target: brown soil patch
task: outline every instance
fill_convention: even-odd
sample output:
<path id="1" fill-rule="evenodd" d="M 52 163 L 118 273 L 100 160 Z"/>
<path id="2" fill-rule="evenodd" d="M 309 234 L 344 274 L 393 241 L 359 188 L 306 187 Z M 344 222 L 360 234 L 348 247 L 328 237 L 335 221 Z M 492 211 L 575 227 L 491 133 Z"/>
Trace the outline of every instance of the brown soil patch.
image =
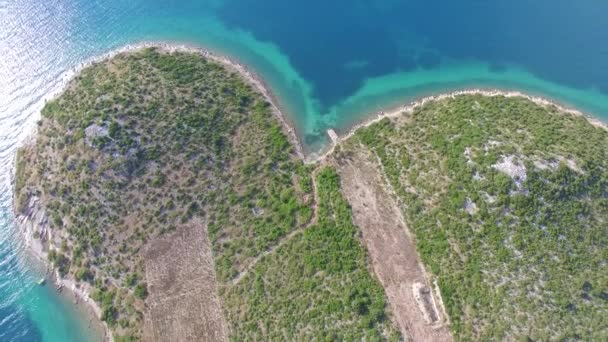
<path id="1" fill-rule="evenodd" d="M 222 341 L 228 338 L 228 326 L 223 315 L 217 288 L 213 257 L 205 223 L 193 222 L 178 229 L 176 233 L 161 237 L 151 243 L 145 253 L 145 267 L 149 293 L 144 320 L 144 341 Z"/>
<path id="2" fill-rule="evenodd" d="M 421 265 L 401 212 L 390 192 L 385 189 L 383 179 L 370 154 L 362 151 L 346 156 L 342 155 L 336 163 L 341 176 L 342 191 L 352 207 L 354 223 L 361 229 L 363 241 L 369 253 L 373 269 L 384 288 L 396 323 L 407 340 L 420 341 L 451 341 L 451 336 L 445 323 L 445 315 L 436 307 L 436 297 Z"/>

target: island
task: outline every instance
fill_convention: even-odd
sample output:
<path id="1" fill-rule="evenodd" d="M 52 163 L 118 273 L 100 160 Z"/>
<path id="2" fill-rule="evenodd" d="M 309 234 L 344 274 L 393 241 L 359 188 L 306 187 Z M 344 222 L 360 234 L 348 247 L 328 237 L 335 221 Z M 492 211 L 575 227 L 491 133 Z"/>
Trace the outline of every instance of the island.
<path id="1" fill-rule="evenodd" d="M 608 132 L 604 126 L 549 102 L 525 96 L 478 92 L 446 95 L 407 106 L 360 125 L 342 137 L 332 131 L 332 147 L 320 157 L 306 160 L 294 131 L 262 81 L 236 62 L 200 51 L 157 46 L 120 53 L 83 68 L 59 96 L 45 105 L 33 139 L 17 152 L 14 182 L 14 205 L 25 236 L 35 254 L 51 264 L 56 273 L 55 282 L 75 292 L 96 311 L 114 341 L 259 340 L 516 340 L 600 340 L 608 338 Z"/>

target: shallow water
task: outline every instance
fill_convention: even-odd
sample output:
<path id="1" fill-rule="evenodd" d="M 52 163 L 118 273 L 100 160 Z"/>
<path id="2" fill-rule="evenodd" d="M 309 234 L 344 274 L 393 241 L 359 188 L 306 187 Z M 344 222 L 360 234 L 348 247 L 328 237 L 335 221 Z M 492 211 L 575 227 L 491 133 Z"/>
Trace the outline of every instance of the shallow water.
<path id="1" fill-rule="evenodd" d="M 37 340 L 60 341 L 81 339 L 82 335 L 70 336 L 63 332 L 84 324 L 77 319 L 56 323 L 55 318 L 74 316 L 69 306 L 57 307 L 57 297 L 43 289 L 28 285 L 34 278 L 28 264 L 22 261 L 18 235 L 11 221 L 9 172 L 15 148 L 32 130 L 46 96 L 60 86 L 63 73 L 89 58 L 127 44 L 148 40 L 164 40 L 201 45 L 239 59 L 263 76 L 292 120 L 309 151 L 320 149 L 326 141 L 324 131 L 328 128 L 344 129 L 368 113 L 428 94 L 470 87 L 495 87 L 520 90 L 551 98 L 604 119 L 608 118 L 608 20 L 608 2 L 589 0 L 486 1 L 326 0 L 321 1 L 247 0 L 179 1 L 151 0 L 0 0 L 0 184 L 2 192 L 0 199 L 0 335 L 0 340 Z"/>
<path id="2" fill-rule="evenodd" d="M 90 329 L 85 315 L 81 315 L 75 308 L 70 298 L 59 297 L 50 283 L 40 287 L 36 282 L 45 275 L 44 267 L 37 262 L 30 261 L 31 257 L 25 248 L 20 234 L 15 228 L 9 213 L 11 209 L 2 205 L 0 220 L 0 341 L 75 341 L 100 340 L 101 332 Z M 3 193 L 0 199 L 5 204 L 10 203 L 9 193 L 6 188 L 6 183 L 2 187 Z"/>

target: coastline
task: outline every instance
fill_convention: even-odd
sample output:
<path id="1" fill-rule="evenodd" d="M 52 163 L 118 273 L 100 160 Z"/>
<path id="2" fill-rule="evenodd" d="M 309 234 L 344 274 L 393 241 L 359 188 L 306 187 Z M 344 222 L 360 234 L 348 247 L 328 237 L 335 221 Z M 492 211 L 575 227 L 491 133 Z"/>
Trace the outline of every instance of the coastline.
<path id="1" fill-rule="evenodd" d="M 37 198 L 32 198 L 27 207 L 26 214 L 15 212 L 14 224 L 22 235 L 29 257 L 39 264 L 46 272 L 47 286 L 53 286 L 59 297 L 72 302 L 77 312 L 85 314 L 92 329 L 103 331 L 103 341 L 114 341 L 111 330 L 107 324 L 101 320 L 102 311 L 98 304 L 90 297 L 92 287 L 89 283 L 78 281 L 72 278 L 62 278 L 57 270 L 48 260 L 48 250 L 59 250 L 58 246 L 53 242 L 52 230 L 49 226 L 49 220 L 44 210 L 40 206 Z M 72 82 L 82 70 L 97 63 L 101 63 L 118 55 L 133 52 L 147 48 L 156 48 L 165 53 L 182 52 L 199 54 L 203 57 L 211 60 L 238 74 L 251 86 L 261 93 L 270 106 L 274 114 L 295 150 L 297 157 L 301 160 L 305 159 L 303 148 L 293 124 L 281 110 L 275 97 L 261 78 L 244 65 L 233 59 L 193 45 L 179 44 L 174 44 L 166 42 L 141 42 L 143 43 L 130 44 L 89 59 L 62 74 L 60 78 L 59 86 L 42 99 L 45 104 L 49 101 L 55 99 L 67 90 Z M 35 125 L 21 142 L 20 147 L 35 143 L 37 136 L 37 129 Z M 11 183 L 14 187 L 16 153 L 12 162 Z"/>
<path id="2" fill-rule="evenodd" d="M 360 128 L 369 126 L 386 118 L 392 118 L 412 112 L 416 109 L 430 102 L 466 95 L 479 95 L 491 97 L 499 96 L 524 98 L 540 106 L 554 106 L 561 112 L 584 117 L 593 125 L 608 131 L 608 126 L 598 119 L 585 114 L 579 110 L 568 108 L 554 101 L 542 97 L 530 95 L 522 92 L 496 89 L 472 89 L 460 90 L 423 97 L 408 103 L 369 115 L 365 119 L 349 128 L 346 134 L 338 134 L 332 129 L 328 130 L 332 143 L 327 145 L 322 151 L 305 155 L 303 147 L 293 124 L 280 108 L 277 100 L 270 89 L 258 75 L 246 66 L 228 57 L 217 54 L 203 48 L 181 44 L 175 44 L 159 42 L 145 42 L 125 46 L 82 63 L 62 75 L 61 88 L 55 91 L 46 98 L 55 98 L 65 91 L 69 85 L 82 69 L 124 53 L 128 53 L 147 48 L 155 48 L 165 52 L 182 52 L 195 53 L 216 62 L 237 73 L 248 83 L 260 92 L 269 103 L 274 114 L 277 118 L 299 158 L 308 164 L 322 163 L 328 155 L 332 154 L 336 146 L 353 136 Z M 29 204 L 27 215 L 16 215 L 16 225 L 23 235 L 26 244 L 34 257 L 53 270 L 52 274 L 48 280 L 50 285 L 58 286 L 62 285 L 65 291 L 62 295 L 72 298 L 78 298 L 77 308 L 83 308 L 93 315 L 105 331 L 104 341 L 113 341 L 109 326 L 100 320 L 101 314 L 101 308 L 89 297 L 91 288 L 88 283 L 78 282 L 73 279 L 62 279 L 48 261 L 43 243 L 35 235 L 35 231 L 47 238 L 52 249 L 59 249 L 52 242 L 51 231 L 44 211 L 35 202 Z M 34 140 L 36 131 L 30 132 Z"/>
<path id="3" fill-rule="evenodd" d="M 89 328 L 97 332 L 97 336 L 90 337 L 100 337 L 102 341 L 113 342 L 113 337 L 108 325 L 101 320 L 101 310 L 95 301 L 90 298 L 90 292 L 92 288 L 89 283 L 76 281 L 75 279 L 61 277 L 58 270 L 48 261 L 48 249 L 60 250 L 52 242 L 51 231 L 47 225 L 48 219 L 43 210 L 39 209 L 36 201 L 28 206 L 28 214 L 20 214 L 15 216 L 15 224 L 22 234 L 28 257 L 34 262 L 38 263 L 40 268 L 45 270 L 45 276 L 46 286 L 52 286 L 57 295 L 64 300 L 71 302 L 77 312 L 85 315 L 86 319 L 89 323 Z M 34 235 L 37 233 L 47 237 L 46 247 L 45 243 Z"/>
<path id="4" fill-rule="evenodd" d="M 345 134 L 338 134 L 332 129 L 328 129 L 327 133 L 331 138 L 332 143 L 322 151 L 318 153 L 312 153 L 306 157 L 305 162 L 311 164 L 322 161 L 328 156 L 332 154 L 337 145 L 353 136 L 360 128 L 367 127 L 386 118 L 394 118 L 406 114 L 410 114 L 416 109 L 423 106 L 428 103 L 466 95 L 479 95 L 489 97 L 501 97 L 511 98 L 516 97 L 528 100 L 539 106 L 546 107 L 552 106 L 556 108 L 561 112 L 575 116 L 584 117 L 591 125 L 608 131 L 608 124 L 579 110 L 567 107 L 555 101 L 543 97 L 531 95 L 520 91 L 511 90 L 491 89 L 472 88 L 470 89 L 458 90 L 434 95 L 426 96 L 399 106 L 394 106 L 389 109 L 371 114 L 367 118 L 351 126 Z"/>
<path id="5" fill-rule="evenodd" d="M 195 53 L 218 63 L 242 76 L 246 82 L 259 91 L 270 105 L 274 114 L 283 128 L 298 157 L 308 164 L 312 164 L 323 159 L 334 150 L 336 145 L 352 136 L 359 128 L 368 126 L 385 118 L 391 118 L 414 110 L 432 101 L 437 101 L 462 95 L 471 95 L 515 97 L 520 97 L 542 106 L 555 106 L 558 110 L 572 115 L 585 117 L 592 125 L 608 130 L 608 124 L 589 114 L 562 104 L 555 100 L 540 96 L 529 94 L 522 91 L 496 88 L 468 88 L 419 97 L 402 105 L 392 106 L 382 110 L 363 115 L 363 119 L 354 122 L 345 129 L 347 133 L 340 134 L 335 132 L 334 128 L 329 128 L 326 132 L 330 137 L 330 143 L 321 150 L 307 153 L 297 132 L 297 128 L 281 108 L 278 100 L 264 80 L 253 70 L 233 57 L 227 56 L 193 44 L 151 40 L 126 45 L 86 60 L 63 74 L 60 87 L 45 97 L 45 102 L 58 96 L 65 91 L 75 76 L 85 68 L 112 58 L 120 54 L 133 52 L 147 48 L 156 48 L 166 53 L 177 52 Z"/>
<path id="6" fill-rule="evenodd" d="M 295 126 L 281 108 L 277 99 L 263 79 L 246 65 L 231 57 L 216 53 L 206 48 L 188 44 L 157 41 L 145 41 L 137 43 L 129 44 L 89 59 L 62 74 L 60 87 L 49 94 L 44 99 L 45 103 L 61 95 L 67 88 L 72 80 L 85 68 L 105 61 L 123 53 L 129 53 L 148 48 L 156 48 L 163 52 L 169 53 L 176 52 L 195 53 L 220 64 L 230 70 L 239 74 L 251 86 L 258 90 L 271 106 L 273 113 L 277 118 L 288 138 L 290 142 L 294 147 L 296 153 L 300 159 L 304 160 L 305 156 L 303 146 L 297 134 Z"/>

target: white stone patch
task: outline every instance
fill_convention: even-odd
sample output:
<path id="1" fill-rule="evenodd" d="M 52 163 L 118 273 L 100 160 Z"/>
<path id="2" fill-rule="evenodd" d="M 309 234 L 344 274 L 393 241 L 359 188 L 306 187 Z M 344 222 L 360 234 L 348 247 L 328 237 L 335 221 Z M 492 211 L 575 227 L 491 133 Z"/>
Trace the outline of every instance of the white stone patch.
<path id="1" fill-rule="evenodd" d="M 491 149 L 495 147 L 501 146 L 503 143 L 498 141 L 492 140 L 490 140 L 486 143 L 485 143 L 483 147 L 486 152 L 487 152 Z"/>
<path id="2" fill-rule="evenodd" d="M 482 174 L 477 171 L 475 171 L 475 173 L 473 175 L 473 180 L 480 181 L 485 179 L 485 178 Z"/>
<path id="3" fill-rule="evenodd" d="M 127 157 L 131 157 L 136 155 L 139 150 L 136 148 L 131 148 L 127 150 L 126 155 Z"/>
<path id="4" fill-rule="evenodd" d="M 578 166 L 575 160 L 571 159 L 564 158 L 563 156 L 559 156 L 556 158 L 560 161 L 565 163 L 567 167 L 576 172 L 582 174 L 584 173 L 582 169 Z"/>
<path id="5" fill-rule="evenodd" d="M 107 136 L 108 134 L 108 130 L 106 127 L 100 126 L 96 124 L 92 124 L 85 129 L 85 140 L 90 146 L 94 138 L 102 136 Z"/>
<path id="6" fill-rule="evenodd" d="M 485 197 L 485 201 L 489 204 L 494 204 L 492 203 L 496 202 L 497 197 L 496 196 L 492 196 L 486 192 L 483 192 L 483 194 Z"/>
<path id="7" fill-rule="evenodd" d="M 471 199 L 467 197 L 464 204 L 464 211 L 471 215 L 475 215 L 478 211 L 479 210 L 477 206 Z"/>
<path id="8" fill-rule="evenodd" d="M 524 164 L 518 160 L 515 156 L 512 155 L 508 156 L 503 156 L 501 160 L 497 163 L 491 166 L 495 169 L 506 174 L 513 179 L 518 189 L 521 189 L 523 183 L 527 178 L 527 170 Z"/>
<path id="9" fill-rule="evenodd" d="M 457 134 L 450 136 L 448 139 L 449 142 L 453 142 L 461 137 L 461 134 Z"/>
<path id="10" fill-rule="evenodd" d="M 467 164 L 473 164 L 472 157 L 472 151 L 470 147 L 466 147 L 464 153 L 463 153 L 466 160 L 467 160 Z"/>
<path id="11" fill-rule="evenodd" d="M 523 257 L 523 253 L 516 248 L 515 247 L 512 241 L 513 237 L 513 234 L 510 234 L 503 242 L 503 243 L 508 249 L 512 251 L 515 259 L 522 259 Z"/>
<path id="12" fill-rule="evenodd" d="M 108 94 L 104 94 L 99 96 L 96 98 L 96 103 L 103 102 L 101 101 L 106 101 L 111 99 L 109 95 Z"/>
<path id="13" fill-rule="evenodd" d="M 578 166 L 575 160 L 563 157 L 558 155 L 552 160 L 547 160 L 541 159 L 533 161 L 535 167 L 541 170 L 556 170 L 559 166 L 560 162 L 563 162 L 567 167 L 576 172 L 582 174 L 584 173 L 582 169 Z"/>
<path id="14" fill-rule="evenodd" d="M 560 164 L 556 161 L 549 161 L 541 159 L 542 160 L 534 160 L 533 162 L 536 168 L 540 169 L 541 170 L 556 170 L 559 165 Z"/>
<path id="15" fill-rule="evenodd" d="M 255 207 L 251 209 L 253 214 L 254 214 L 254 216 L 258 217 L 264 214 L 264 209 L 262 208 Z"/>

